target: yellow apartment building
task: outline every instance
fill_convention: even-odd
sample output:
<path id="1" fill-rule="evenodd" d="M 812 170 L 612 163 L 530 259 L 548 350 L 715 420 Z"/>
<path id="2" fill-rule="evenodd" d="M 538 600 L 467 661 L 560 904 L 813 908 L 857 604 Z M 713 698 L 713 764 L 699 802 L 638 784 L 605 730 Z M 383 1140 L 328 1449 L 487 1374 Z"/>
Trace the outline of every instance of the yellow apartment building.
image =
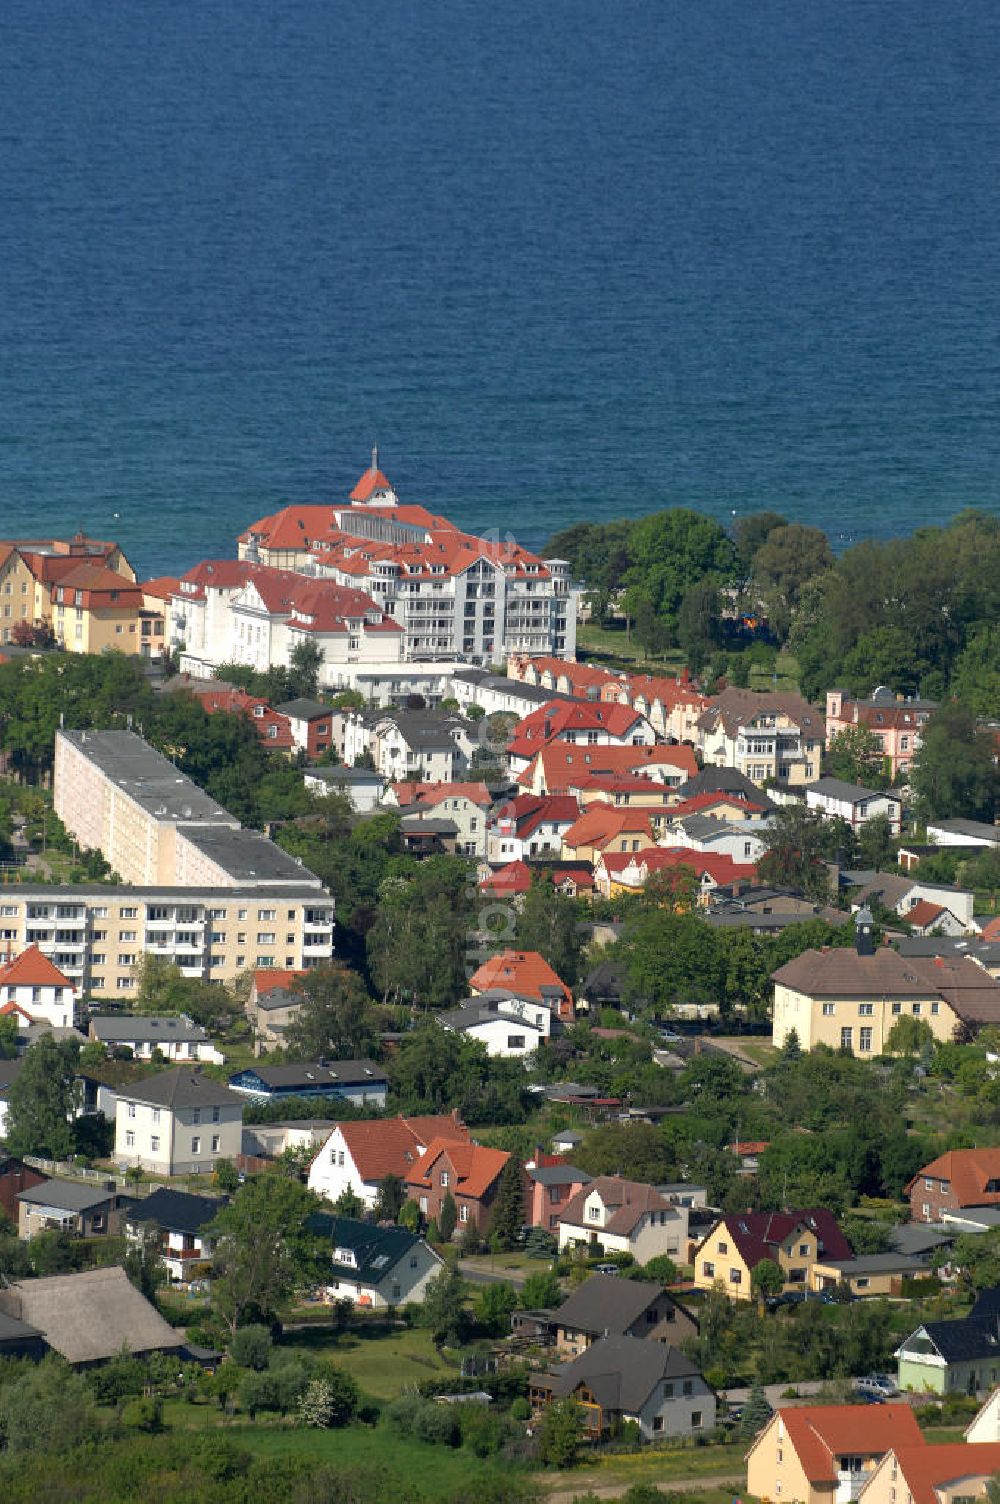
<path id="1" fill-rule="evenodd" d="M 302 884 L 297 889 L 256 886 L 194 888 L 76 884 L 61 886 L 20 884 L 0 887 L 0 945 L 17 953 L 35 944 L 84 992 L 97 996 L 127 996 L 137 986 L 134 970 L 144 952 L 178 965 L 185 976 L 230 983 L 250 969 L 309 970 L 333 957 L 334 901 L 323 889 Z"/>
<path id="2" fill-rule="evenodd" d="M 837 947 L 807 951 L 772 974 L 774 989 L 772 1040 L 779 1048 L 794 1030 L 803 1050 L 823 1045 L 869 1059 L 884 1053 L 893 1025 L 904 1016 L 925 1020 L 936 1039 L 943 1041 L 972 1036 L 983 1024 L 1000 1022 L 1000 984 L 969 957 L 904 957 L 886 945 L 866 953 L 859 936 L 859 949 Z"/>

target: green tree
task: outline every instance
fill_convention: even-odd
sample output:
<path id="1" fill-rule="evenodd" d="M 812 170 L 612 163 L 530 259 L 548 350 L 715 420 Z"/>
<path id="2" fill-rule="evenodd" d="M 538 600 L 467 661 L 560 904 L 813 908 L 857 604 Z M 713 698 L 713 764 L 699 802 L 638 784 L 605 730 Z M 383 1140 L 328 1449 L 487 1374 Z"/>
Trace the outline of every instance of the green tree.
<path id="1" fill-rule="evenodd" d="M 781 638 L 786 637 L 803 588 L 808 581 L 821 574 L 833 564 L 833 556 L 826 535 L 819 529 L 794 523 L 773 528 L 753 557 L 752 570 L 754 583 L 763 597 L 772 629 Z"/>
<path id="2" fill-rule="evenodd" d="M 558 1278 L 551 1268 L 528 1275 L 522 1284 L 519 1295 L 519 1302 L 522 1308 L 530 1310 L 550 1309 L 559 1305 L 562 1298 Z"/>
<path id="3" fill-rule="evenodd" d="M 455 1265 L 449 1264 L 428 1284 L 424 1302 L 418 1309 L 417 1318 L 420 1325 L 430 1331 L 436 1346 L 460 1346 L 468 1335 L 470 1318 L 464 1304 L 466 1293 L 465 1285 Z"/>
<path id="4" fill-rule="evenodd" d="M 290 653 L 288 684 L 291 698 L 315 698 L 318 690 L 319 673 L 324 661 L 324 654 L 315 642 L 305 639 L 297 642 Z"/>
<path id="5" fill-rule="evenodd" d="M 285 1031 L 286 1046 L 291 1057 L 308 1060 L 360 1058 L 369 1055 L 377 1041 L 369 998 L 360 977 L 338 965 L 329 964 L 314 968 L 296 982 L 296 988 L 304 1000 L 292 1017 Z"/>
<path id="6" fill-rule="evenodd" d="M 636 913 L 627 919 L 618 950 L 625 962 L 627 977 L 626 992 L 631 1000 L 646 1004 L 659 1014 L 668 1014 L 677 1002 L 719 1003 L 724 997 L 725 970 L 722 950 L 715 932 L 696 915 L 653 910 Z"/>
<path id="7" fill-rule="evenodd" d="M 18 1028 L 17 1017 L 13 1014 L 0 1015 L 0 1059 L 9 1060 L 16 1058 L 17 1052 Z"/>
<path id="8" fill-rule="evenodd" d="M 398 1222 L 401 1213 L 407 1202 L 407 1193 L 406 1184 L 402 1177 L 389 1173 L 380 1180 L 377 1191 L 375 1210 L 376 1221 Z"/>
<path id="9" fill-rule="evenodd" d="M 482 1286 L 476 1301 L 476 1318 L 478 1323 L 489 1335 L 497 1337 L 509 1335 L 511 1314 L 517 1308 L 517 1296 L 512 1286 L 503 1282 L 493 1282 Z"/>
<path id="10" fill-rule="evenodd" d="M 442 1200 L 438 1218 L 439 1232 L 441 1241 L 448 1242 L 452 1239 L 457 1224 L 458 1216 L 456 1202 L 449 1188 Z"/>
<path id="11" fill-rule="evenodd" d="M 754 1292 L 760 1300 L 766 1300 L 780 1294 L 784 1286 L 785 1276 L 780 1266 L 773 1260 L 766 1258 L 758 1262 L 751 1273 L 751 1284 Z"/>
<path id="12" fill-rule="evenodd" d="M 457 857 L 429 857 L 411 876 L 386 878 L 379 891 L 378 914 L 367 936 L 368 958 L 374 982 L 386 998 L 395 997 L 420 1006 L 441 1007 L 456 1003 L 465 991 L 467 938 L 475 929 L 466 862 Z"/>
<path id="13" fill-rule="evenodd" d="M 886 1038 L 885 1051 L 888 1054 L 912 1057 L 927 1054 L 933 1051 L 935 1039 L 931 1026 L 926 1020 L 903 1014 L 896 1019 Z"/>
<path id="14" fill-rule="evenodd" d="M 774 530 L 788 527 L 788 519 L 768 509 L 739 518 L 732 528 L 738 566 L 744 576 L 749 576 L 754 557 Z"/>
<path id="15" fill-rule="evenodd" d="M 923 727 L 920 746 L 911 769 L 911 781 L 923 818 L 949 818 L 962 817 L 992 821 L 1000 789 L 1000 774 L 994 762 L 994 740 L 992 734 L 978 729 L 971 712 L 955 701 L 939 706 Z"/>
<path id="16" fill-rule="evenodd" d="M 892 831 L 891 823 L 887 815 L 881 814 L 873 816 L 864 822 L 856 836 L 856 858 L 863 866 L 872 868 L 877 871 L 881 871 L 895 864 L 896 846 Z"/>
<path id="17" fill-rule="evenodd" d="M 518 948 L 540 953 L 567 985 L 572 986 L 578 981 L 581 954 L 580 925 L 581 910 L 578 901 L 558 893 L 548 875 L 535 875 L 517 919 L 515 934 Z"/>
<path id="18" fill-rule="evenodd" d="M 525 1221 L 525 1196 L 524 1173 L 521 1162 L 512 1154 L 507 1161 L 502 1172 L 490 1229 L 491 1237 L 499 1248 L 506 1250 L 513 1248 L 518 1242 Z"/>
<path id="19" fill-rule="evenodd" d="M 571 1397 L 552 1401 L 545 1409 L 538 1428 L 538 1458 L 546 1466 L 561 1469 L 572 1467 L 577 1459 L 584 1429 L 584 1416 L 581 1406 Z"/>
<path id="20" fill-rule="evenodd" d="M 22 1068 L 9 1087 L 6 1138 L 8 1150 L 15 1155 L 33 1154 L 55 1159 L 66 1159 L 74 1148 L 71 1120 L 77 1101 L 76 1069 L 78 1046 L 70 1040 L 57 1042 L 51 1034 L 44 1034 L 27 1050 Z"/>
<path id="21" fill-rule="evenodd" d="M 796 805 L 780 807 L 773 817 L 768 839 L 768 850 L 757 864 L 759 877 L 765 883 L 792 889 L 816 901 L 826 901 L 830 898 L 831 880 L 827 863 L 834 859 L 841 843 L 850 851 L 852 834 L 844 821 L 824 821 L 818 813 Z"/>
<path id="22" fill-rule="evenodd" d="M 319 1199 L 302 1184 L 276 1172 L 247 1179 L 211 1226 L 217 1240 L 216 1275 L 212 1287 L 213 1304 L 232 1334 L 252 1318 L 270 1320 L 295 1291 L 317 1281 L 329 1264 L 329 1245 L 309 1226 L 308 1217 L 319 1205 Z"/>
<path id="23" fill-rule="evenodd" d="M 837 731 L 831 739 L 826 758 L 828 772 L 832 776 L 872 789 L 883 789 L 889 787 L 890 777 L 888 762 L 880 739 L 869 727 L 860 724 Z"/>
<path id="24" fill-rule="evenodd" d="M 364 1217 L 365 1206 L 364 1202 L 355 1192 L 352 1187 L 347 1185 L 333 1204 L 334 1211 L 339 1216 L 351 1219 L 360 1219 Z"/>
<path id="25" fill-rule="evenodd" d="M 748 1439 L 754 1437 L 770 1420 L 772 1411 L 760 1382 L 755 1382 L 748 1397 L 740 1423 L 741 1434 Z"/>
<path id="26" fill-rule="evenodd" d="M 693 673 L 699 673 L 712 653 L 718 649 L 723 640 L 722 601 L 717 583 L 710 577 L 691 585 L 682 596 L 677 612 L 676 629 L 677 642 L 687 658 L 688 665 Z"/>
<path id="27" fill-rule="evenodd" d="M 0 1437 L 5 1451 L 14 1454 L 33 1452 L 52 1454 L 64 1451 L 94 1436 L 98 1428 L 93 1398 L 85 1379 L 73 1371 L 63 1359 L 49 1354 L 40 1363 L 12 1365 L 0 1381 Z"/>

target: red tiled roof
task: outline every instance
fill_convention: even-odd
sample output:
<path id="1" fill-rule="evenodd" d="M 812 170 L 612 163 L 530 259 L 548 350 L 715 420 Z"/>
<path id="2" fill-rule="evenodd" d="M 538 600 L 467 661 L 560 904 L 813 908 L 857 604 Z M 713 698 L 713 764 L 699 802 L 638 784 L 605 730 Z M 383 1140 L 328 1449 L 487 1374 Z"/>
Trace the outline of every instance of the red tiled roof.
<path id="1" fill-rule="evenodd" d="M 603 732 L 619 741 L 633 733 L 643 718 L 639 713 L 623 705 L 585 701 L 553 701 L 532 712 L 516 724 L 507 746 L 508 754 L 529 758 L 541 747 L 553 741 L 565 740 L 569 732 L 592 731 Z"/>
<path id="2" fill-rule="evenodd" d="M 938 920 L 946 911 L 944 907 L 923 898 L 905 912 L 904 919 L 915 928 L 924 928 Z"/>
<path id="3" fill-rule="evenodd" d="M 568 1001 L 571 997 L 570 990 L 541 955 L 533 951 L 516 951 L 508 949 L 500 952 L 483 963 L 468 981 L 472 993 L 480 993 L 495 989 L 505 988 L 524 996 L 544 1000 L 543 987 L 558 989 Z"/>
<path id="4" fill-rule="evenodd" d="M 616 806 L 594 803 L 587 807 L 584 812 L 563 835 L 564 848 L 573 849 L 583 846 L 601 847 L 626 833 L 645 835 L 653 841 L 654 835 L 650 811 L 642 807 Z"/>
<path id="5" fill-rule="evenodd" d="M 484 782 L 426 782 L 402 781 L 392 785 L 401 806 L 419 804 L 434 806 L 446 798 L 464 798 L 482 808 L 490 807 L 493 798 Z"/>
<path id="6" fill-rule="evenodd" d="M 897 1447 L 915 1447 L 925 1445 L 910 1404 L 898 1402 L 878 1406 L 840 1405 L 792 1407 L 780 1410 L 780 1418 L 789 1441 L 810 1484 L 837 1483 L 839 1476 L 838 1457 L 845 1454 L 878 1457 Z M 775 1417 L 766 1429 L 778 1423 Z"/>
<path id="7" fill-rule="evenodd" d="M 1000 1191 L 992 1192 L 986 1190 L 987 1183 L 1000 1179 L 1000 1148 L 980 1148 L 976 1149 L 959 1149 L 948 1151 L 917 1172 L 905 1188 L 907 1192 L 923 1177 L 950 1182 L 957 1207 L 970 1207 L 1000 1205 Z"/>
<path id="8" fill-rule="evenodd" d="M 499 1178 L 511 1156 L 509 1152 L 485 1147 L 468 1142 L 460 1143 L 440 1137 L 429 1144 L 423 1156 L 406 1176 L 407 1184 L 419 1189 L 428 1187 L 436 1164 L 443 1158 L 450 1166 L 454 1176 L 454 1194 L 472 1199 L 482 1199 Z"/>
<path id="9" fill-rule="evenodd" d="M 959 1442 L 929 1445 L 924 1441 L 921 1445 L 902 1445 L 892 1447 L 898 1469 L 913 1504 L 939 1504 L 940 1496 L 938 1491 L 943 1485 L 968 1478 L 989 1477 L 1000 1473 L 1000 1443 L 988 1442 L 977 1443 Z M 970 1489 L 962 1488 L 956 1491 L 962 1495 L 972 1494 Z M 897 1496 L 902 1498 L 904 1490 L 897 1486 Z M 975 1496 L 980 1497 L 977 1489 Z"/>
<path id="10" fill-rule="evenodd" d="M 718 791 L 698 794 L 675 805 L 671 811 L 671 820 L 679 819 L 723 805 L 743 811 L 764 814 L 767 807 L 763 804 L 754 803 L 737 794 Z"/>
<path id="11" fill-rule="evenodd" d="M 144 595 L 157 597 L 168 601 L 176 591 L 179 584 L 179 577 L 164 576 L 151 579 L 141 583 L 141 589 Z"/>
<path id="12" fill-rule="evenodd" d="M 73 984 L 36 945 L 32 945 L 0 966 L 0 986 L 47 986 L 73 989 Z"/>
<path id="13" fill-rule="evenodd" d="M 374 1184 L 390 1173 L 406 1179 L 430 1143 L 468 1142 L 468 1130 L 454 1118 L 448 1116 L 407 1118 L 401 1117 L 366 1121 L 344 1121 L 338 1125 L 362 1180 Z"/>
<path id="14" fill-rule="evenodd" d="M 350 493 L 349 500 L 353 502 L 366 502 L 376 491 L 391 492 L 393 488 L 384 473 L 379 468 L 369 468 L 362 475 Z"/>
<path id="15" fill-rule="evenodd" d="M 275 990 L 294 991 L 297 980 L 306 975 L 305 970 L 286 970 L 267 968 L 259 968 L 254 971 L 253 983 L 257 994 L 264 995 Z"/>
<path id="16" fill-rule="evenodd" d="M 500 868 L 480 883 L 480 892 L 513 896 L 528 892 L 532 882 L 532 874 L 528 864 L 520 860 L 515 860 Z"/>
<path id="17" fill-rule="evenodd" d="M 698 768 L 693 749 L 685 745 L 597 746 L 571 745 L 557 742 L 539 750 L 532 764 L 521 775 L 519 781 L 524 788 L 531 785 L 535 768 L 540 767 L 545 788 L 549 794 L 565 794 L 577 785 L 575 780 L 603 773 L 630 773 L 644 770 L 654 775 L 656 769 L 670 769 L 682 774 L 685 779 L 696 776 Z"/>

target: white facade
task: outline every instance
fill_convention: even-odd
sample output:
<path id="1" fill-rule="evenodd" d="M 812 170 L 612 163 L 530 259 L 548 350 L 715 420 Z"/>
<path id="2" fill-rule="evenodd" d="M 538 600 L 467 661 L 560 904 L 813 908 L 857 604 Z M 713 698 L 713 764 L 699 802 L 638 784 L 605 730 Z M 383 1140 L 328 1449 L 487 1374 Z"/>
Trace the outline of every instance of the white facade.
<path id="1" fill-rule="evenodd" d="M 829 820 L 842 819 L 855 831 L 871 820 L 878 817 L 888 818 L 892 835 L 900 834 L 902 803 L 898 796 L 880 791 L 862 790 L 851 790 L 849 785 L 838 786 L 838 780 L 825 779 L 805 790 L 806 808 L 819 812 L 822 817 Z"/>
<path id="2" fill-rule="evenodd" d="M 608 1226 L 620 1211 L 618 1205 L 606 1206 L 599 1190 L 595 1188 L 585 1198 L 582 1220 L 576 1223 L 559 1219 L 559 1250 L 596 1241 L 609 1253 L 619 1252 L 632 1254 L 637 1263 L 643 1264 L 653 1257 L 665 1254 L 673 1258 L 683 1258 L 686 1252 L 688 1225 L 688 1211 L 687 1207 L 671 1206 L 665 1210 L 657 1208 L 639 1213 L 628 1231 L 611 1231 Z"/>
<path id="3" fill-rule="evenodd" d="M 366 1208 L 374 1209 L 378 1193 L 378 1181 L 364 1181 L 356 1164 L 342 1130 L 339 1126 L 334 1127 L 326 1141 L 318 1150 L 309 1169 L 307 1181 L 308 1188 L 334 1204 L 348 1188 L 363 1202 Z"/>
<path id="4" fill-rule="evenodd" d="M 524 1058 L 538 1049 L 550 1035 L 532 1019 L 544 1015 L 551 1022 L 546 1010 L 528 1010 L 531 1016 L 519 1018 L 499 1012 L 485 1018 L 479 1010 L 468 1009 L 479 1014 L 474 1021 L 464 1025 L 453 1015 L 442 1021 L 444 1028 L 460 1029 L 465 1036 L 483 1044 L 491 1057 Z"/>
<path id="5" fill-rule="evenodd" d="M 705 817 L 696 817 L 689 821 L 681 821 L 665 829 L 658 843 L 662 847 L 691 849 L 706 854 L 730 856 L 737 864 L 754 864 L 762 858 L 769 846 L 769 824 L 758 821 L 746 821 L 730 824 Z"/>
<path id="6" fill-rule="evenodd" d="M 442 1270 L 444 1260 L 422 1240 L 418 1240 L 403 1257 L 389 1267 L 383 1276 L 376 1280 L 371 1273 L 358 1273 L 352 1249 L 335 1248 L 332 1258 L 333 1272 L 325 1293 L 330 1300 L 348 1300 L 361 1307 L 376 1310 L 423 1302 L 429 1284 Z"/>
<path id="7" fill-rule="evenodd" d="M 118 1094 L 114 1159 L 123 1168 L 136 1165 L 149 1172 L 166 1176 L 213 1172 L 220 1158 L 234 1160 L 241 1153 L 243 1104 L 171 1108 L 143 1102 L 124 1090 Z"/>
<path id="8" fill-rule="evenodd" d="M 72 985 L 60 986 L 53 985 L 0 984 L 0 1009 L 13 1004 L 34 1023 L 47 1023 L 56 1028 L 73 1028 L 76 1021 L 76 992 Z"/>

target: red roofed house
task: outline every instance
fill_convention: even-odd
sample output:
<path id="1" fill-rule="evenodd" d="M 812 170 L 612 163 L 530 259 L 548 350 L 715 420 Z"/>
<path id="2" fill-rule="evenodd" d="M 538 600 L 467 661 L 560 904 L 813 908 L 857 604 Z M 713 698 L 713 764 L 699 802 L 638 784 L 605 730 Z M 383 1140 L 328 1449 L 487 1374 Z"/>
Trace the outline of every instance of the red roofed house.
<path id="1" fill-rule="evenodd" d="M 710 854 L 683 847 L 650 847 L 634 854 L 605 850 L 595 859 L 594 868 L 595 888 L 606 898 L 642 891 L 653 874 L 685 868 L 694 873 L 698 883 L 697 901 L 700 906 L 707 906 L 712 893 L 719 887 L 724 887 L 736 882 L 754 882 L 758 872 L 754 864 L 738 864 L 726 853 Z"/>
<path id="2" fill-rule="evenodd" d="M 931 1223 L 941 1222 L 943 1212 L 979 1207 L 1000 1206 L 1000 1148 L 951 1150 L 941 1155 L 917 1172 L 905 1188 L 910 1204 L 912 1221 Z"/>
<path id="3" fill-rule="evenodd" d="M 975 1443 L 967 1441 L 961 1443 L 905 1445 L 895 1446 L 884 1456 L 858 1497 L 862 1504 L 897 1504 L 904 1499 L 914 1504 L 958 1504 L 962 1501 L 986 1499 L 989 1482 L 1000 1472 L 1000 1443 Z"/>
<path id="4" fill-rule="evenodd" d="M 563 835 L 562 855 L 564 860 L 595 863 L 599 854 L 606 851 L 637 853 L 656 844 L 657 832 L 652 811 L 640 808 L 636 809 L 593 803 Z"/>
<path id="5" fill-rule="evenodd" d="M 270 1048 L 283 1045 L 285 1030 L 301 1008 L 304 998 L 298 987 L 299 980 L 306 975 L 306 971 L 269 968 L 257 968 L 254 972 L 245 1011 L 254 1034 L 256 1055 L 260 1055 Z"/>
<path id="6" fill-rule="evenodd" d="M 521 788 L 536 794 L 566 794 L 587 786 L 583 781 L 599 775 L 644 774 L 669 786 L 677 787 L 695 776 L 700 770 L 692 747 L 661 744 L 633 746 L 583 746 L 555 741 L 537 751 L 517 780 Z"/>
<path id="7" fill-rule="evenodd" d="M 492 863 L 534 859 L 559 859 L 562 851 L 562 838 L 580 816 L 580 807 L 576 797 L 571 795 L 543 796 L 521 794 L 502 803 L 490 817 L 488 830 L 487 859 Z"/>
<path id="8" fill-rule="evenodd" d="M 559 1249 L 599 1244 L 605 1253 L 628 1252 L 641 1264 L 663 1253 L 680 1260 L 686 1257 L 688 1225 L 688 1208 L 670 1202 L 650 1185 L 613 1176 L 599 1176 L 586 1184 L 569 1200 L 559 1218 Z"/>
<path id="9" fill-rule="evenodd" d="M 944 935 L 951 936 L 960 936 L 966 932 L 962 922 L 949 908 L 927 899 L 919 899 L 903 915 L 913 934 L 920 936 Z"/>
<path id="10" fill-rule="evenodd" d="M 375 1207 L 380 1182 L 389 1174 L 405 1180 L 420 1161 L 431 1144 L 455 1143 L 468 1145 L 470 1140 L 468 1131 L 455 1114 L 448 1116 L 405 1116 L 367 1121 L 347 1121 L 337 1124 L 314 1156 L 308 1172 L 308 1187 L 333 1203 L 349 1188 L 369 1208 Z"/>
<path id="11" fill-rule="evenodd" d="M 572 657 L 575 648 L 576 604 L 567 560 L 542 560 L 515 543 L 486 540 L 463 532 L 446 519 L 420 506 L 402 505 L 376 458 L 343 504 L 287 507 L 252 524 L 239 538 L 239 558 L 299 571 L 370 593 L 401 628 L 403 658 L 461 658 L 485 667 L 511 652 L 534 649 Z"/>
<path id="12" fill-rule="evenodd" d="M 836 1504 L 857 1499 L 864 1484 L 874 1475 L 875 1468 L 891 1449 L 925 1447 L 929 1452 L 937 1449 L 926 1445 L 910 1405 L 903 1402 L 872 1406 L 846 1405 L 817 1405 L 795 1406 L 779 1410 L 756 1437 L 747 1456 L 747 1493 L 757 1498 L 797 1504 Z M 905 1489 L 898 1496 L 899 1504 L 905 1504 Z"/>
<path id="13" fill-rule="evenodd" d="M 265 698 L 254 696 L 239 688 L 207 681 L 203 687 L 197 682 L 191 683 L 191 691 L 208 714 L 221 713 L 242 714 L 252 722 L 259 738 L 268 749 L 291 754 L 295 749 L 290 725 L 286 716 L 273 709 Z"/>
<path id="14" fill-rule="evenodd" d="M 522 897 L 528 892 L 532 884 L 540 875 L 542 880 L 551 881 L 558 892 L 569 897 L 586 896 L 592 894 L 595 885 L 592 868 L 584 864 L 578 866 L 561 863 L 555 867 L 533 868 L 523 861 L 517 860 L 509 863 L 481 881 L 479 885 L 480 892 L 490 897 L 514 899 Z"/>
<path id="15" fill-rule="evenodd" d="M 34 1022 L 47 1022 L 55 1028 L 72 1028 L 75 1022 L 76 993 L 72 982 L 33 944 L 15 957 L 8 957 L 0 966 L 0 1012 L 18 1011 Z"/>
<path id="16" fill-rule="evenodd" d="M 488 1233 L 497 1200 L 502 1175 L 511 1155 L 504 1151 L 442 1138 L 434 1140 L 406 1176 L 408 1195 L 418 1203 L 422 1216 L 439 1222 L 442 1204 L 449 1192 L 456 1203 L 458 1218 L 455 1231 L 457 1236 L 470 1227 L 475 1227 L 480 1234 Z M 527 1176 L 523 1188 L 525 1208 L 528 1201 Z"/>
<path id="17" fill-rule="evenodd" d="M 784 1290 L 803 1291 L 814 1286 L 810 1275 L 815 1265 L 835 1260 L 850 1260 L 854 1254 L 831 1212 L 821 1208 L 775 1212 L 747 1212 L 728 1215 L 716 1222 L 696 1249 L 694 1259 L 694 1286 L 705 1291 L 720 1286 L 731 1299 L 748 1300 L 754 1298 L 752 1275 L 758 1264 L 767 1259 L 779 1265 L 785 1276 Z"/>
<path id="18" fill-rule="evenodd" d="M 839 732 L 860 725 L 871 731 L 880 741 L 886 761 L 886 767 L 892 778 L 911 764 L 920 745 L 922 728 L 936 707 L 936 702 L 899 699 L 886 689 L 867 700 L 858 700 L 841 690 L 827 691 L 825 736 L 827 748 Z"/>
<path id="19" fill-rule="evenodd" d="M 543 1002 L 551 1009 L 554 1017 L 571 1022 L 574 1017 L 572 993 L 545 959 L 537 952 L 508 950 L 500 952 L 486 960 L 469 979 L 470 993 L 476 995 L 498 990 L 507 991 Z"/>
<path id="20" fill-rule="evenodd" d="M 656 739 L 654 731 L 644 716 L 626 706 L 577 702 L 554 701 L 527 715 L 515 726 L 507 748 L 510 770 L 515 775 L 523 772 L 539 750 L 553 742 L 563 742 L 571 745 L 628 747 L 653 745 Z"/>

